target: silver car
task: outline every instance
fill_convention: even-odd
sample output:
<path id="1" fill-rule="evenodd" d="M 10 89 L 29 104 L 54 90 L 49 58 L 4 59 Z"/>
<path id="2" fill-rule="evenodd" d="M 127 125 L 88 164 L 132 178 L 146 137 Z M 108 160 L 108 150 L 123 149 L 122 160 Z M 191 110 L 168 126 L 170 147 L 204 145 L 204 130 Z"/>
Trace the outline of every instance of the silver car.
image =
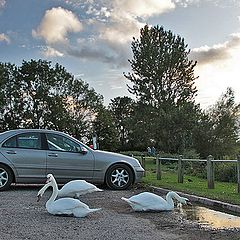
<path id="1" fill-rule="evenodd" d="M 52 173 L 60 184 L 73 179 L 81 179 L 98 184 L 106 183 L 109 188 L 117 190 L 127 189 L 133 184 L 140 181 L 144 173 L 144 170 L 137 159 L 120 154 L 92 149 L 69 135 L 58 131 L 38 129 L 18 129 L 4 132 L 0 134 L 0 191 L 8 189 L 12 183 L 43 183 L 48 173 Z"/>

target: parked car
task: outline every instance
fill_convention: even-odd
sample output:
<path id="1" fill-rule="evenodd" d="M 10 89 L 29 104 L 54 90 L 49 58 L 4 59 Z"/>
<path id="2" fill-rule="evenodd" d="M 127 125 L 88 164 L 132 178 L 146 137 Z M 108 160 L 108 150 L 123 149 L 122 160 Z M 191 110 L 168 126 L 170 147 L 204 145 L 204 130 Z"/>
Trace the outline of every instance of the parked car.
<path id="1" fill-rule="evenodd" d="M 127 189 L 133 184 L 140 181 L 144 173 L 144 170 L 137 159 L 127 156 L 121 154 L 98 150 L 94 150 L 67 134 L 58 131 L 41 129 L 18 129 L 4 132 L 0 134 L 0 191 L 8 189 L 12 183 L 44 183 L 47 174 L 52 173 L 59 183 L 65 183 L 70 180 L 77 179 L 81 179 L 98 184 L 106 183 L 109 188 L 117 190 Z"/>

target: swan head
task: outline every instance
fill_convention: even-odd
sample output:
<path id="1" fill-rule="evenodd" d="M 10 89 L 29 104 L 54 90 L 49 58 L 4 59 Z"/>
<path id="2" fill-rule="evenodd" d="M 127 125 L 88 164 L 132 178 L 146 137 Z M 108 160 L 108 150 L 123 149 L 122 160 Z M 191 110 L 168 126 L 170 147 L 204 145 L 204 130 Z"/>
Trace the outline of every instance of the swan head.
<path id="1" fill-rule="evenodd" d="M 39 191 L 37 195 L 37 202 L 39 202 L 42 196 L 46 190 L 49 186 L 52 186 L 52 184 L 55 180 L 53 175 L 51 174 L 47 174 L 47 178 L 46 183 Z"/>
<path id="2" fill-rule="evenodd" d="M 47 174 L 47 178 L 46 183 L 49 183 L 53 181 L 54 180 L 54 176 L 51 174 Z"/>
<path id="3" fill-rule="evenodd" d="M 180 203 L 186 205 L 191 205 L 191 204 L 188 198 L 181 197 L 179 200 Z"/>
<path id="4" fill-rule="evenodd" d="M 173 198 L 174 198 L 181 204 L 187 205 L 191 205 L 191 204 L 188 198 L 182 197 L 179 196 L 176 192 L 172 191 L 168 192 L 168 193 L 166 197 L 166 199 Z"/>

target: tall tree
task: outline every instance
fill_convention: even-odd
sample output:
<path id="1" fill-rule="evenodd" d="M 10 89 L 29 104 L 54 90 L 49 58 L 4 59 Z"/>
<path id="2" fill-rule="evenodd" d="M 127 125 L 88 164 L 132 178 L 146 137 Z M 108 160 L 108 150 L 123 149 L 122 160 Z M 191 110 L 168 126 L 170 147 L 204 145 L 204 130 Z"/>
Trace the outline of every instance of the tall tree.
<path id="1" fill-rule="evenodd" d="M 117 97 L 113 99 L 112 98 L 109 104 L 109 109 L 112 114 L 114 122 L 116 126 L 118 133 L 119 140 L 121 145 L 120 148 L 121 150 L 125 150 L 129 148 L 130 147 L 128 143 L 129 139 L 129 132 L 131 128 L 130 123 L 131 118 L 134 110 L 134 104 L 135 104 L 134 100 L 129 97 L 126 96 L 122 97 Z"/>
<path id="2" fill-rule="evenodd" d="M 18 67 L 10 64 L 0 64 L 0 83 L 2 87 L 0 91 L 0 97 L 2 106 L 2 113 L 0 117 L 1 121 L 1 128 L 4 130 L 22 127 L 31 128 L 49 128 L 67 132 L 80 139 L 88 134 L 91 129 L 91 123 L 98 110 L 103 104 L 103 97 L 95 92 L 95 90 L 90 88 L 89 85 L 80 79 L 75 79 L 74 76 L 67 72 L 65 68 L 58 64 L 52 67 L 51 62 L 40 60 L 33 60 L 29 61 L 23 61 L 22 66 Z M 6 95 L 7 98 L 1 97 Z"/>
<path id="3" fill-rule="evenodd" d="M 195 98 L 197 91 L 194 85 L 196 78 L 194 75 L 194 68 L 197 63 L 188 59 L 189 51 L 182 37 L 174 35 L 171 31 L 165 31 L 163 27 L 156 26 L 152 27 L 146 26 L 141 29 L 139 39 L 133 38 L 132 45 L 133 59 L 129 60 L 132 69 L 132 73 L 124 74 L 127 79 L 131 81 L 131 86 L 128 86 L 129 91 L 136 95 L 138 104 L 145 105 L 145 109 L 150 109 L 150 122 L 146 122 L 145 127 L 139 128 L 143 135 L 146 128 L 152 131 L 149 135 L 156 142 L 156 146 L 161 150 L 171 152 L 181 152 L 183 149 L 192 147 L 191 134 L 192 136 L 192 128 L 197 119 L 195 117 L 199 107 L 195 103 Z M 147 126 L 151 123 L 151 127 Z M 140 131 L 137 135 L 141 135 Z M 184 111 L 185 115 L 182 114 Z"/>
<path id="4" fill-rule="evenodd" d="M 24 106 L 23 101 L 24 95 L 22 89 L 22 83 L 19 77 L 18 68 L 14 64 L 6 63 L 1 63 L 0 66 L 0 96 L 1 106 L 0 123 L 0 127 L 1 131 L 20 127 L 23 120 L 23 116 L 22 114 L 24 110 Z"/>
<path id="5" fill-rule="evenodd" d="M 96 117 L 93 122 L 93 130 L 97 137 L 97 142 L 99 146 L 98 147 L 102 150 L 108 150 L 113 151 L 117 150 L 119 144 L 117 130 L 114 123 L 112 115 L 110 111 L 104 107 L 101 108 L 99 112 L 98 112 Z"/>
<path id="6" fill-rule="evenodd" d="M 221 158 L 227 155 L 234 156 L 237 152 L 237 142 L 239 138 L 239 118 L 240 104 L 235 104 L 235 96 L 233 91 L 231 88 L 227 88 L 226 92 L 222 94 L 218 101 L 210 108 L 203 112 L 201 120 L 198 126 L 194 135 L 195 137 L 195 147 L 201 155 L 202 157 L 206 157 L 210 154 L 217 158 Z"/>
<path id="7" fill-rule="evenodd" d="M 193 101 L 197 91 L 194 82 L 196 78 L 194 75 L 194 69 L 196 62 L 191 61 L 187 58 L 191 50 L 187 50 L 187 46 L 184 42 L 184 39 L 179 36 L 174 35 L 171 31 L 166 31 L 161 27 L 157 26 L 151 27 L 147 25 L 140 30 L 140 39 L 133 38 L 132 44 L 133 58 L 130 62 L 133 73 L 124 74 L 126 78 L 130 80 L 133 85 L 128 87 L 130 92 L 136 95 L 137 99 L 143 103 L 149 104 L 154 107 L 168 108 L 169 105 L 178 105 L 184 102 Z"/>

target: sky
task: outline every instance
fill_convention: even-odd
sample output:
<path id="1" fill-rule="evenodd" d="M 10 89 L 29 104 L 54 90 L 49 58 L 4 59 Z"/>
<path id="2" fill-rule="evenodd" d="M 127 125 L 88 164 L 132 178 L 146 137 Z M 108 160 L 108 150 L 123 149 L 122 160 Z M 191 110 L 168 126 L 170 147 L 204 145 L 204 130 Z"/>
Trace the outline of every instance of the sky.
<path id="1" fill-rule="evenodd" d="M 140 28 L 147 24 L 151 26 L 163 26 L 165 30 L 169 30 L 183 38 L 191 51 L 189 58 L 197 62 L 195 69 L 195 74 L 198 78 L 195 83 L 198 93 L 196 100 L 203 108 L 208 108 L 218 100 L 228 87 L 232 87 L 235 92 L 236 102 L 240 102 L 240 0 L 0 0 L 0 62 L 8 62 L 21 66 L 23 60 L 28 61 L 42 59 L 49 61 L 53 64 L 58 63 L 65 67 L 67 71 L 86 82 L 98 93 L 104 96 L 106 106 L 113 98 L 121 96 L 135 97 L 128 92 L 127 84 L 131 83 L 124 77 L 123 72 L 132 72 L 128 60 L 132 58 L 131 44 L 133 37 L 138 38 Z"/>

